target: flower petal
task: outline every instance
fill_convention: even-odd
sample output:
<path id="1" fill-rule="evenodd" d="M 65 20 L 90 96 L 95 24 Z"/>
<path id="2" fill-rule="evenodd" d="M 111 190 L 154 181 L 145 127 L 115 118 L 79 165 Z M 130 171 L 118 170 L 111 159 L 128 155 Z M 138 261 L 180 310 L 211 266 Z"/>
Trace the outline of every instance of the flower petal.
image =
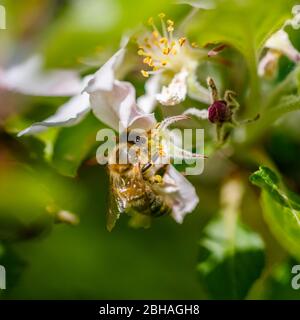
<path id="1" fill-rule="evenodd" d="M 71 96 L 80 92 L 81 88 L 81 82 L 77 73 L 73 71 L 62 70 L 42 71 L 43 60 L 41 56 L 33 56 L 28 60 L 7 70 L 0 70 L 0 88 L 6 90 L 12 91 L 23 94 L 39 96 Z"/>
<path id="2" fill-rule="evenodd" d="M 190 108 L 183 112 L 185 113 L 182 114 L 187 115 L 194 116 L 201 120 L 207 120 L 208 118 L 208 111 L 209 110 L 205 109 Z"/>
<path id="3" fill-rule="evenodd" d="M 186 178 L 171 165 L 170 165 L 164 177 L 164 182 L 166 186 L 164 189 L 164 192 L 168 202 L 172 204 L 171 205 L 173 210 L 172 215 L 176 222 L 182 223 L 184 218 L 186 214 L 192 212 L 198 204 L 199 200 L 194 187 Z"/>
<path id="4" fill-rule="evenodd" d="M 188 73 L 186 70 L 182 70 L 182 71 L 176 74 L 169 85 L 163 87 L 161 93 L 156 95 L 157 100 L 163 105 L 169 106 L 173 106 L 178 104 L 185 100 L 187 92 L 187 81 Z"/>
<path id="5" fill-rule="evenodd" d="M 203 103 L 210 104 L 210 94 L 209 90 L 201 85 L 197 80 L 196 74 L 195 73 L 191 73 L 188 77 L 187 81 L 188 89 L 188 96 L 192 99 Z"/>
<path id="6" fill-rule="evenodd" d="M 287 33 L 284 30 L 280 29 L 280 30 L 273 34 L 266 42 L 265 47 L 278 51 L 285 55 L 290 59 L 295 62 L 299 62 L 300 60 L 300 54 L 297 50 L 292 44 Z"/>
<path id="7" fill-rule="evenodd" d="M 44 131 L 49 127 L 71 126 L 76 124 L 80 122 L 89 111 L 90 110 L 89 95 L 84 92 L 73 97 L 59 108 L 56 113 L 43 121 L 35 123 L 29 127 L 19 133 L 18 136 L 28 135 Z M 85 86 L 90 77 L 86 77 L 83 81 Z"/>
<path id="8" fill-rule="evenodd" d="M 122 62 L 124 57 L 125 52 L 125 48 L 122 48 L 116 52 L 94 75 L 94 76 L 89 82 L 86 88 L 85 89 L 86 92 L 91 94 L 99 90 L 106 91 L 110 91 L 113 89 L 115 77 L 115 72 L 118 67 Z"/>
<path id="9" fill-rule="evenodd" d="M 161 75 L 159 74 L 154 74 L 145 84 L 145 95 L 142 96 L 138 98 L 137 103 L 140 109 L 144 111 L 145 113 L 149 113 L 153 111 L 157 103 L 156 96 L 159 93 L 160 89 Z"/>
<path id="10" fill-rule="evenodd" d="M 298 30 L 300 27 L 300 5 L 295 5 L 292 9 L 292 13 L 294 17 L 293 18 L 286 21 L 284 25 L 284 27 L 288 25 L 290 25 L 296 30 Z"/>
<path id="11" fill-rule="evenodd" d="M 88 84 L 84 91 L 89 94 L 91 107 L 95 115 L 99 120 L 116 130 L 119 130 L 119 123 L 121 126 L 121 131 L 130 126 L 137 126 L 139 125 L 151 128 L 154 124 L 155 120 L 153 115 L 145 114 L 137 108 L 135 89 L 131 83 L 123 81 L 119 81 L 115 79 L 115 75 L 116 71 L 123 59 L 125 51 L 122 47 L 118 52 L 113 55 L 95 74 Z"/>
<path id="12" fill-rule="evenodd" d="M 139 110 L 136 104 L 135 88 L 128 82 L 115 80 L 112 88 L 110 91 L 98 90 L 90 94 L 90 99 L 92 110 L 98 119 L 112 128 L 119 131 L 119 123 L 122 125 L 121 131 L 122 130 L 131 126 L 137 127 L 139 125 L 145 127 L 150 128 L 155 124 L 155 120 L 153 115 L 145 114 Z"/>
<path id="13" fill-rule="evenodd" d="M 276 74 L 278 69 L 278 65 L 279 59 L 281 55 L 282 54 L 277 51 L 271 50 L 268 50 L 264 57 L 259 61 L 258 70 L 258 75 L 262 77 L 273 78 Z"/>

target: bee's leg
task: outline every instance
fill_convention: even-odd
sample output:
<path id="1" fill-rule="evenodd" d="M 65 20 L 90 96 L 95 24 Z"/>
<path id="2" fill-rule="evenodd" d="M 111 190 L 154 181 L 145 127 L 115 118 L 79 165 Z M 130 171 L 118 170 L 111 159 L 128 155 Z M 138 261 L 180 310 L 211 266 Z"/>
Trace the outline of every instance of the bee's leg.
<path id="1" fill-rule="evenodd" d="M 169 166 L 169 164 L 164 164 L 163 166 L 158 169 L 155 173 L 155 175 L 158 175 L 162 177 L 164 176 Z"/>
<path id="2" fill-rule="evenodd" d="M 163 166 L 156 170 L 154 174 L 150 177 L 149 176 L 148 181 L 154 184 L 163 184 L 163 178 L 168 168 L 169 164 L 164 164 Z"/>

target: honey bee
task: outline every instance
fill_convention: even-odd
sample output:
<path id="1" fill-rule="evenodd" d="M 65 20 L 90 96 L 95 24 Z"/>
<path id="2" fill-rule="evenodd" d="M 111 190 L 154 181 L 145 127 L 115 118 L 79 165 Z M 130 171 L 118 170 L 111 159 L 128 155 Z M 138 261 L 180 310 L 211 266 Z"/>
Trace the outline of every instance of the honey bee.
<path id="1" fill-rule="evenodd" d="M 116 164 L 108 164 L 107 167 L 109 175 L 111 188 L 109 209 L 107 215 L 107 228 L 110 232 L 115 225 L 117 220 L 122 213 L 126 213 L 130 215 L 136 213 L 150 217 L 158 217 L 170 214 L 172 211 L 171 205 L 169 204 L 161 191 L 164 185 L 164 177 L 168 169 L 169 164 L 154 165 L 155 161 L 155 157 L 148 162 L 142 160 L 142 155 L 138 153 L 136 161 L 121 165 L 117 159 Z M 162 130 L 171 124 L 177 121 L 188 119 L 189 117 L 181 115 L 165 119 L 163 122 L 157 124 L 156 128 Z M 141 136 L 137 135 L 132 143 L 127 140 L 126 145 L 130 147 L 141 140 Z M 122 149 L 122 143 L 118 143 L 115 149 L 115 154 L 120 155 L 119 151 Z M 147 133 L 146 142 L 152 141 L 149 133 Z"/>
<path id="2" fill-rule="evenodd" d="M 172 211 L 170 206 L 166 203 L 162 195 L 159 195 L 155 187 L 163 183 L 163 177 L 167 167 L 166 165 L 157 171 L 154 176 L 148 174 L 152 167 L 147 165 L 141 166 L 138 162 L 137 164 L 115 165 L 108 165 L 108 169 L 110 178 L 111 191 L 110 200 L 110 206 L 107 217 L 107 228 L 110 232 L 115 224 L 121 213 L 135 213 L 133 212 L 152 217 L 157 217 L 169 214 Z"/>

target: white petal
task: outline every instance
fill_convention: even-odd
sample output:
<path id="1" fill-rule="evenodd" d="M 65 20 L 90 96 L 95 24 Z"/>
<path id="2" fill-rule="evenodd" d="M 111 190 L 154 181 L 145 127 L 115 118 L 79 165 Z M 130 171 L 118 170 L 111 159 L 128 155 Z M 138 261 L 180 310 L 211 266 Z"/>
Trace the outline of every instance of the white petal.
<path id="1" fill-rule="evenodd" d="M 28 135 L 44 131 L 49 127 L 58 127 L 63 126 L 65 127 L 74 125 L 80 122 L 89 111 L 90 110 L 89 95 L 84 92 L 73 97 L 59 108 L 56 113 L 43 121 L 35 123 L 29 127 L 19 133 L 18 136 Z M 86 77 L 83 81 L 85 86 L 90 77 Z"/>
<path id="2" fill-rule="evenodd" d="M 299 62 L 300 60 L 300 53 L 295 49 L 290 40 L 288 35 L 284 30 L 280 29 L 268 39 L 265 45 L 267 48 L 275 50 L 285 55 L 290 59 L 295 62 Z"/>
<path id="3" fill-rule="evenodd" d="M 118 67 L 122 62 L 125 52 L 125 50 L 126 49 L 122 48 L 114 54 L 94 75 L 94 76 L 89 82 L 86 88 L 85 87 L 85 91 L 89 93 L 93 93 L 98 90 L 107 91 L 111 91 L 113 88 L 115 77 L 115 72 Z"/>
<path id="4" fill-rule="evenodd" d="M 203 103 L 210 104 L 210 94 L 209 90 L 201 85 L 198 81 L 195 73 L 190 73 L 187 80 L 188 90 L 188 96 L 194 100 L 198 101 Z"/>
<path id="5" fill-rule="evenodd" d="M 90 99 L 92 110 L 98 119 L 112 128 L 118 131 L 119 127 L 119 121 L 123 129 L 133 126 L 137 127 L 139 122 L 141 126 L 152 127 L 154 123 L 154 115 L 145 114 L 139 110 L 136 104 L 135 88 L 128 82 L 115 80 L 112 89 L 109 91 L 98 90 L 90 94 Z"/>
<path id="6" fill-rule="evenodd" d="M 71 96 L 80 92 L 81 88 L 81 82 L 77 73 L 72 71 L 62 70 L 42 71 L 43 60 L 41 56 L 34 56 L 28 60 L 7 70 L 2 70 L 0 73 L 0 88 L 2 89 L 16 92 L 29 95 L 44 96 Z"/>
<path id="7" fill-rule="evenodd" d="M 170 106 L 176 105 L 180 103 L 185 100 L 187 92 L 187 79 L 188 73 L 186 70 L 182 70 L 182 71 L 175 75 L 168 87 L 164 86 L 162 89 L 161 93 L 156 95 L 157 100 L 163 105 Z"/>
<path id="8" fill-rule="evenodd" d="M 172 216 L 178 223 L 182 223 L 184 218 L 186 214 L 192 212 L 198 204 L 199 200 L 194 187 L 186 178 L 171 165 L 170 165 L 164 177 L 164 181 L 166 185 L 164 191 L 168 200 L 171 204 L 173 211 Z"/>
<path id="9" fill-rule="evenodd" d="M 268 50 L 264 57 L 260 60 L 258 67 L 258 75 L 262 77 L 264 76 L 269 78 L 273 78 L 277 72 L 278 68 L 278 62 L 281 55 L 278 51 L 270 50 Z"/>
<path id="10" fill-rule="evenodd" d="M 295 5 L 292 9 L 292 13 L 294 16 L 293 18 L 286 21 L 284 25 L 284 27 L 288 25 L 290 25 L 296 30 L 300 28 L 300 5 Z"/>
<path id="11" fill-rule="evenodd" d="M 182 114 L 194 116 L 200 119 L 201 120 L 207 120 L 208 118 L 208 111 L 209 110 L 205 109 L 190 108 L 188 109 Z"/>
<path id="12" fill-rule="evenodd" d="M 161 75 L 159 74 L 155 74 L 146 81 L 145 86 L 145 95 L 142 96 L 138 98 L 137 103 L 140 109 L 144 111 L 145 113 L 149 113 L 153 111 L 155 106 L 157 102 L 156 98 L 156 94 L 158 94 L 160 90 Z"/>
<path id="13" fill-rule="evenodd" d="M 90 102 L 92 110 L 98 119 L 115 130 L 119 130 L 119 123 L 121 126 L 121 130 L 122 130 L 131 126 L 143 126 L 146 128 L 154 126 L 155 120 L 153 115 L 145 114 L 137 108 L 135 89 L 130 82 L 121 81 L 115 80 L 115 74 L 117 69 L 120 65 L 124 57 L 125 49 L 121 48 L 118 52 L 113 55 L 95 74 L 92 80 L 90 80 L 84 91 L 90 95 Z"/>

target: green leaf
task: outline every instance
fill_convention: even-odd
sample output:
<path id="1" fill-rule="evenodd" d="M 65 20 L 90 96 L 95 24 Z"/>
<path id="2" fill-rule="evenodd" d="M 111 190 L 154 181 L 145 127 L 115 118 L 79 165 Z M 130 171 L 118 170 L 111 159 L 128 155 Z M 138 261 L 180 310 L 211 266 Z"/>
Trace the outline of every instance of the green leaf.
<path id="1" fill-rule="evenodd" d="M 229 238 L 227 234 L 226 225 L 223 219 L 219 218 L 208 225 L 204 231 L 204 235 L 200 243 L 200 259 L 197 268 L 201 282 L 213 299 L 244 299 L 255 281 L 258 279 L 264 266 L 264 245 L 260 237 L 238 221 L 236 225 L 235 234 L 233 239 Z"/>
<path id="2" fill-rule="evenodd" d="M 291 10 L 296 1 L 292 0 L 277 0 L 270 5 L 268 1 L 254 0 L 245 0 L 241 1 L 229 0 L 215 0 L 215 10 L 200 11 L 199 17 L 194 23 L 191 28 L 191 32 L 195 33 L 202 44 L 214 42 L 224 42 L 234 46 L 242 52 L 248 59 L 253 53 L 254 49 L 256 54 L 267 38 L 282 25 L 285 20 L 291 17 Z"/>
<path id="3" fill-rule="evenodd" d="M 70 2 L 61 16 L 48 27 L 41 49 L 46 59 L 46 62 L 49 67 L 59 67 L 57 66 L 71 67 L 78 65 L 85 61 L 91 61 L 98 66 L 102 64 L 109 56 L 113 52 L 118 48 L 122 36 L 131 30 L 135 30 L 137 26 L 146 21 L 151 15 L 156 15 L 160 12 L 165 12 L 169 14 L 176 9 L 185 12 L 185 10 L 174 5 L 173 1 L 147 0 L 143 1 L 131 0 L 118 0 L 110 1 L 88 0 L 75 0 Z"/>
<path id="4" fill-rule="evenodd" d="M 90 113 L 82 122 L 75 126 L 67 128 L 63 128 L 59 133 L 54 146 L 52 162 L 53 166 L 63 175 L 72 177 L 76 176 L 77 170 L 83 161 L 87 156 L 92 149 L 96 144 L 96 136 L 97 132 L 102 126 L 100 122 Z"/>
<path id="5" fill-rule="evenodd" d="M 277 101 L 274 102 L 276 106 L 272 105 L 272 108 L 265 108 L 261 115 L 259 121 L 251 127 L 250 126 L 247 135 L 247 139 L 249 143 L 254 141 L 261 137 L 265 132 L 269 130 L 272 125 L 279 119 L 287 114 L 291 112 L 298 111 L 300 110 L 300 99 L 299 95 L 286 95 L 282 97 L 275 95 L 275 100 L 277 97 Z M 273 101 L 274 99 L 270 100 Z"/>
<path id="6" fill-rule="evenodd" d="M 299 264 L 298 262 L 292 259 L 288 259 L 288 260 L 278 265 L 273 269 L 264 286 L 265 290 L 265 294 L 264 298 L 270 300 L 300 300 L 300 291 L 293 289 L 292 284 L 292 278 L 297 275 L 291 272 L 294 266 Z"/>
<path id="7" fill-rule="evenodd" d="M 262 165 L 259 170 L 250 176 L 250 181 L 262 189 L 261 201 L 264 217 L 270 228 L 270 229 L 279 242 L 289 253 L 298 258 L 300 257 L 300 197 L 296 194 L 286 189 L 286 188 L 281 182 L 278 176 L 270 169 Z"/>
<path id="8" fill-rule="evenodd" d="M 47 189 L 46 185 L 42 183 L 43 171 L 35 171 L 19 165 L 17 165 L 12 168 L 1 168 L 0 173 L 0 240 L 9 241 L 25 240 L 35 238 L 47 233 L 53 227 L 53 218 L 47 210 L 47 206 L 55 202 L 52 195 Z M 59 186 L 51 184 L 57 191 Z M 50 181 L 48 185 L 50 188 Z"/>
<path id="9" fill-rule="evenodd" d="M 249 71 L 251 89 L 249 93 L 249 106 L 251 105 L 252 112 L 256 113 L 260 106 L 261 93 L 260 82 L 257 72 L 257 62 L 262 49 L 263 45 L 268 37 L 282 26 L 285 20 L 291 17 L 291 11 L 293 6 L 296 2 L 293 0 L 281 0 L 273 1 L 271 5 L 268 1 L 254 0 L 245 0 L 241 1 L 229 0 L 215 0 L 215 9 L 211 10 L 200 10 L 198 15 L 191 22 L 190 31 L 197 41 L 202 46 L 208 43 L 224 43 L 234 47 L 242 53 L 247 63 Z"/>

